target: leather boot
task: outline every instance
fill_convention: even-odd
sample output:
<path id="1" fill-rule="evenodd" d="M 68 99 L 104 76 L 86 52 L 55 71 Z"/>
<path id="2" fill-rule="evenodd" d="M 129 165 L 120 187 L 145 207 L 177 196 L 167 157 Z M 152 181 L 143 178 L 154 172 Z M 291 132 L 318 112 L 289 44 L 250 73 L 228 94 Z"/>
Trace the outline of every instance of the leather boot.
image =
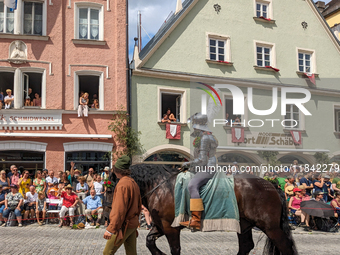
<path id="1" fill-rule="evenodd" d="M 180 222 L 179 224 L 183 226 L 200 230 L 201 226 L 201 219 L 202 211 L 204 211 L 204 208 L 202 199 L 190 199 L 190 209 L 192 216 L 190 220 L 185 222 Z"/>
<path id="2" fill-rule="evenodd" d="M 200 211 L 192 211 L 191 214 L 192 216 L 190 220 L 185 222 L 180 222 L 179 224 L 186 227 L 191 228 L 193 228 L 199 230 L 201 229 L 201 218 L 202 212 Z"/>

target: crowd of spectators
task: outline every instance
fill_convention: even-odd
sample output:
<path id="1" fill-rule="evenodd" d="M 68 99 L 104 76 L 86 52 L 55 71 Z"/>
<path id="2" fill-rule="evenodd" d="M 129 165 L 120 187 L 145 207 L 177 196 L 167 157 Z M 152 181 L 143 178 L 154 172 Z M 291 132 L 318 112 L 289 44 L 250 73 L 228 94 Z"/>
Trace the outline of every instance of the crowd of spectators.
<path id="1" fill-rule="evenodd" d="M 4 169 L 0 173 L 0 225 L 4 227 L 8 225 L 7 221 L 17 220 L 19 227 L 36 222 L 40 225 L 45 224 L 46 217 L 53 218 L 48 221 L 54 223 L 59 223 L 59 227 L 63 226 L 66 213 L 69 217 L 69 225 L 73 226 L 74 220 L 77 210 L 82 204 L 86 206 L 85 214 L 91 226 L 99 226 L 101 222 L 103 210 L 103 201 L 106 190 L 105 184 L 109 176 L 109 167 L 105 167 L 101 173 L 95 173 L 94 169 L 90 168 L 87 174 L 82 176 L 81 171 L 76 168 L 72 161 L 70 171 L 59 171 L 56 178 L 54 171 L 45 169 L 42 171 L 36 171 L 34 180 L 30 175 L 28 171 L 23 169 L 19 172 L 16 166 L 12 165 L 8 174 Z M 57 211 L 58 212 L 47 215 L 49 210 Z M 81 200 L 79 195 L 84 198 Z M 58 204 L 54 201 L 60 201 Z"/>
<path id="2" fill-rule="evenodd" d="M 299 167 L 295 161 L 293 165 L 287 172 L 274 173 L 276 172 L 269 172 L 265 174 L 264 178 L 268 180 L 276 180 L 280 188 L 284 191 L 289 211 L 292 216 L 296 216 L 301 220 L 299 226 L 303 227 L 308 231 L 312 231 L 312 229 L 317 229 L 315 222 L 315 217 L 309 215 L 302 210 L 300 205 L 302 201 L 316 200 L 331 206 L 334 211 L 334 218 L 336 218 L 338 222 L 337 226 L 338 230 L 340 226 L 340 220 L 339 216 L 340 208 L 340 173 L 334 171 L 330 171 L 322 174 L 305 170 L 303 166 Z"/>

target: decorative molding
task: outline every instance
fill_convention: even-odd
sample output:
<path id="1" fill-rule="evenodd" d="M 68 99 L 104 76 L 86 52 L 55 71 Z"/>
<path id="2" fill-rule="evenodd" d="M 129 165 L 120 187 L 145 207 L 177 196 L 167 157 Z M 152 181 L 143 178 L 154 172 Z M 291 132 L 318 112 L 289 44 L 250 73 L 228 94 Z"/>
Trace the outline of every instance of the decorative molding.
<path id="1" fill-rule="evenodd" d="M 110 0 L 106 0 L 107 2 L 107 11 L 110 12 L 111 11 L 110 6 Z"/>
<path id="2" fill-rule="evenodd" d="M 52 0 L 49 0 L 49 5 L 53 5 Z"/>
<path id="3" fill-rule="evenodd" d="M 163 145 L 157 146 L 153 148 L 150 149 L 142 155 L 142 161 L 143 161 L 153 154 L 163 151 L 172 151 L 179 152 L 190 158 L 192 157 L 190 149 L 184 146 L 182 146 L 171 144 L 165 144 Z"/>
<path id="4" fill-rule="evenodd" d="M 99 67 L 106 68 L 106 78 L 108 79 L 112 79 L 109 76 L 109 66 L 105 65 L 101 65 L 89 64 L 70 64 L 69 67 L 69 71 L 68 76 L 71 77 L 71 67 L 76 67 L 74 66 L 83 67 Z"/>
<path id="5" fill-rule="evenodd" d="M 69 5 L 66 7 L 69 9 L 71 9 L 71 0 L 69 0 Z"/>
<path id="6" fill-rule="evenodd" d="M 43 41 L 47 41 L 51 38 L 49 36 L 31 35 L 15 34 L 11 34 L 1 33 L 0 35 L 0 39 L 7 39 L 24 40 L 32 40 Z"/>
<path id="7" fill-rule="evenodd" d="M 26 62 L 31 63 L 36 63 L 49 64 L 49 75 L 52 76 L 54 75 L 52 71 L 52 62 L 45 61 L 33 60 L 26 60 Z M 8 59 L 0 59 L 0 62 L 9 62 Z"/>
<path id="8" fill-rule="evenodd" d="M 106 45 L 106 41 L 97 40 L 83 39 L 72 39 L 72 41 L 74 44 L 91 45 L 98 45 L 102 46 Z"/>
<path id="9" fill-rule="evenodd" d="M 91 142 L 72 142 L 68 143 L 64 143 L 63 145 L 64 149 L 65 152 L 80 151 L 100 151 L 107 152 L 112 151 L 113 147 L 113 143 L 92 142 Z"/>
<path id="10" fill-rule="evenodd" d="M 0 144 L 0 151 L 9 150 L 22 150 L 33 151 L 46 152 L 47 143 L 36 142 L 26 141 L 2 141 Z"/>

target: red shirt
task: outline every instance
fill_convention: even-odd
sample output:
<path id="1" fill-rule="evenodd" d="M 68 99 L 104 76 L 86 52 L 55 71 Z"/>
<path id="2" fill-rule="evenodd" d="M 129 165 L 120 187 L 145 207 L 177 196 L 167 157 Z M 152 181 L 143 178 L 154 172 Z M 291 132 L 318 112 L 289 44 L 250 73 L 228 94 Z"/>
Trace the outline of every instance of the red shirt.
<path id="1" fill-rule="evenodd" d="M 76 194 L 72 192 L 69 196 L 67 193 L 68 192 L 62 192 L 61 197 L 63 198 L 63 202 L 62 206 L 64 206 L 68 208 L 72 206 L 75 202 L 77 198 L 78 198 Z"/>

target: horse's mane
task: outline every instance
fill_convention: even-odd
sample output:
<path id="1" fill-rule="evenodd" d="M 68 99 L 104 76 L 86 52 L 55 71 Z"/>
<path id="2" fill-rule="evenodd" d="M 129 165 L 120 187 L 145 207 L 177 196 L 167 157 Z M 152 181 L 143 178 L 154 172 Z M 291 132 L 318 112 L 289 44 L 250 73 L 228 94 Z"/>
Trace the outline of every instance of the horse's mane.
<path id="1" fill-rule="evenodd" d="M 161 182 L 161 180 L 164 180 L 172 175 L 174 175 L 179 172 L 178 170 L 171 168 L 168 167 L 164 165 L 152 164 L 137 164 L 130 167 L 131 173 L 131 177 L 135 180 L 138 185 L 140 189 L 141 194 L 142 198 L 152 186 L 153 187 Z"/>

